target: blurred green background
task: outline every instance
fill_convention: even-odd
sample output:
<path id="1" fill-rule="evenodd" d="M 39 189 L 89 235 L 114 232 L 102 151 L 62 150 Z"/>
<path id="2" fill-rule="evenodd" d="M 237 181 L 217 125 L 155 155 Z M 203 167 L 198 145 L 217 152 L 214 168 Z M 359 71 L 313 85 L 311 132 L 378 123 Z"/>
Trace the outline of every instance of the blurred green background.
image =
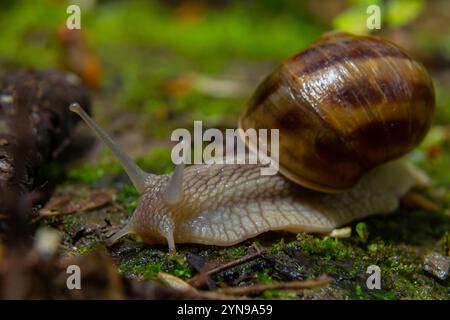
<path id="1" fill-rule="evenodd" d="M 159 172 L 169 171 L 170 134 L 175 127 L 191 128 L 194 120 L 203 120 L 205 127 L 234 127 L 238 114 L 256 86 L 280 61 L 302 49 L 326 31 L 337 29 L 358 33 L 374 33 L 396 42 L 425 64 L 432 75 L 436 86 L 438 108 L 434 127 L 420 148 L 411 154 L 411 159 L 432 174 L 442 193 L 448 195 L 450 183 L 450 128 L 450 25 L 448 1 L 400 0 L 358 0 L 298 1 L 291 0 L 233 1 L 229 0 L 209 1 L 137 1 L 92 0 L 68 1 L 48 0 L 34 1 L 30 0 L 16 1 L 0 1 L 0 74 L 23 67 L 46 68 L 63 68 L 78 72 L 91 86 L 94 103 L 94 115 L 100 124 L 112 131 L 132 156 L 137 157 L 143 166 Z M 96 171 L 90 176 L 75 170 L 68 176 L 94 181 L 106 171 L 118 170 L 106 152 L 95 152 Z M 67 17 L 66 8 L 71 3 L 81 6 L 81 37 L 73 40 L 64 28 Z M 373 4 L 380 5 L 382 26 L 381 30 L 366 29 L 367 7 Z"/>
<path id="2" fill-rule="evenodd" d="M 170 135 L 175 128 L 193 129 L 193 120 L 203 120 L 203 128 L 234 128 L 240 111 L 260 81 L 284 59 L 304 48 L 325 32 L 338 29 L 359 34 L 371 33 L 395 42 L 424 64 L 434 80 L 437 99 L 437 110 L 432 128 L 421 146 L 408 155 L 409 159 L 427 171 L 432 178 L 433 186 L 422 192 L 440 207 L 436 213 L 401 208 L 391 217 L 373 217 L 350 225 L 354 232 L 350 238 L 340 239 L 300 233 L 294 240 L 282 234 L 262 236 L 229 248 L 209 246 L 180 246 L 176 256 L 167 253 L 166 247 L 140 246 L 130 239 L 111 252 L 121 273 L 132 278 L 154 279 L 159 271 L 169 272 L 185 280 L 195 273 L 187 258 L 192 252 L 211 260 L 231 261 L 248 253 L 253 241 L 264 244 L 272 260 L 303 274 L 308 279 L 327 273 L 336 279 L 331 286 L 309 297 L 316 299 L 448 299 L 448 282 L 438 281 L 422 269 L 423 255 L 431 250 L 448 256 L 448 223 L 450 215 L 450 2 L 446 0 L 260 0 L 221 0 L 211 1 L 189 0 L 148 1 L 90 0 L 69 1 L 57 0 L 1 0 L 0 7 L 0 76 L 21 68 L 58 68 L 75 72 L 83 79 L 91 92 L 94 119 L 108 131 L 145 170 L 160 173 L 172 171 Z M 93 211 L 50 217 L 41 223 L 63 232 L 63 252 L 84 256 L 102 247 L 106 235 L 123 224 L 136 207 L 139 195 L 128 182 L 118 163 L 102 143 L 98 142 L 86 126 L 79 125 L 70 145 L 96 143 L 94 147 L 68 164 L 53 163 L 41 171 L 45 178 L 58 184 L 52 199 L 68 199 L 76 204 L 100 189 L 115 199 L 111 204 Z M 274 282 L 287 278 L 263 258 L 216 278 L 219 286 Z M 383 273 L 383 291 L 365 290 L 367 263 L 379 265 Z M 81 9 L 81 32 L 66 29 L 67 7 L 76 3 Z M 367 6 L 376 4 L 381 8 L 381 30 L 367 30 Z M 308 298 L 307 295 L 270 290 L 261 295 L 267 298 Z M 101 256 L 93 264 L 106 260 Z M 100 263 L 99 273 L 106 274 Z"/>

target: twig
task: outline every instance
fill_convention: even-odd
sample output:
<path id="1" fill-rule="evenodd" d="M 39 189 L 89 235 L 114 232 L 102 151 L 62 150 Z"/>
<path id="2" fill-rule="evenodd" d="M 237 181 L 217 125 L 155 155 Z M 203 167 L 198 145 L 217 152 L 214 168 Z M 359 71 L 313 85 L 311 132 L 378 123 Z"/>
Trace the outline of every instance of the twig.
<path id="1" fill-rule="evenodd" d="M 258 284 L 250 286 L 238 287 L 229 287 L 223 288 L 220 292 L 230 295 L 246 295 L 259 293 L 268 290 L 294 290 L 314 288 L 323 286 L 331 282 L 332 278 L 326 275 L 322 275 L 322 276 L 318 278 L 313 280 L 297 281 L 288 282 L 284 283 L 266 284 Z"/>
<path id="2" fill-rule="evenodd" d="M 235 299 L 235 297 L 230 295 L 215 291 L 207 291 L 199 290 L 195 288 L 188 283 L 181 279 L 173 275 L 162 272 L 159 272 L 157 276 L 162 283 L 168 288 L 173 291 L 181 295 L 179 298 L 186 299 L 205 299 L 226 300 Z"/>
<path id="3" fill-rule="evenodd" d="M 431 200 L 419 193 L 414 191 L 410 191 L 402 197 L 402 201 L 405 205 L 409 207 L 422 209 L 429 212 L 436 212 L 439 210 L 439 206 Z"/>
<path id="4" fill-rule="evenodd" d="M 261 256 L 262 250 L 254 244 L 253 246 L 256 250 L 256 252 L 242 257 L 224 264 L 209 269 L 207 267 L 195 276 L 189 280 L 189 284 L 197 288 L 201 286 L 206 283 L 210 276 L 233 267 L 250 261 Z"/>
<path id="5" fill-rule="evenodd" d="M 332 281 L 331 277 L 325 275 L 313 280 L 299 281 L 295 281 L 284 283 L 279 283 L 267 285 L 265 284 L 257 284 L 252 286 L 238 287 L 229 287 L 221 289 L 217 291 L 209 291 L 199 290 L 195 288 L 190 284 L 179 278 L 170 274 L 160 272 L 157 277 L 169 288 L 175 291 L 182 293 L 187 297 L 193 298 L 212 299 L 242 299 L 235 296 L 242 296 L 254 294 L 262 292 L 266 290 L 295 290 L 315 288 L 323 286 Z"/>

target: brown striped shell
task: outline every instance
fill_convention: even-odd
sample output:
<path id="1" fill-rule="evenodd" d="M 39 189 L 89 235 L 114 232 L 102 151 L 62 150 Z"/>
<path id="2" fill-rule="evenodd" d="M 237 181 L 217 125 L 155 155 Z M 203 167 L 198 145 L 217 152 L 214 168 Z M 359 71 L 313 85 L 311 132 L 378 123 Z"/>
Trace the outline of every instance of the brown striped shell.
<path id="1" fill-rule="evenodd" d="M 424 67 L 391 42 L 372 36 L 357 36 L 344 33 L 330 33 L 323 36 L 306 49 L 286 60 L 259 86 L 240 118 L 240 127 L 244 129 L 279 129 L 280 142 L 279 159 L 281 173 L 291 180 L 311 189 L 327 192 L 340 192 L 352 188 L 365 173 L 382 164 L 406 154 L 421 142 L 429 128 L 435 105 L 432 81 Z M 249 149 L 255 149 L 254 145 L 249 145 Z"/>

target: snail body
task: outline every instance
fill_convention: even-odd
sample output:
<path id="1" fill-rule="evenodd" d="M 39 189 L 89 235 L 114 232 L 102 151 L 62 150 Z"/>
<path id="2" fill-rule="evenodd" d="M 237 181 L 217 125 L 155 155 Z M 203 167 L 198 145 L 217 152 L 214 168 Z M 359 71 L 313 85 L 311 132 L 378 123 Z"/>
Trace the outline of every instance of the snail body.
<path id="1" fill-rule="evenodd" d="M 151 244 L 168 243 L 170 251 L 175 250 L 175 243 L 197 243 L 219 245 L 231 245 L 270 230 L 325 233 L 354 220 L 376 214 L 392 212 L 398 207 L 400 198 L 412 187 L 427 184 L 427 179 L 421 171 L 400 160 L 393 161 L 411 150 L 421 141 L 429 127 L 434 109 L 434 94 L 431 80 L 423 67 L 394 45 L 375 37 L 361 37 L 338 33 L 325 35 L 308 48 L 287 60 L 262 82 L 240 118 L 239 124 L 242 129 L 280 128 L 280 175 L 261 176 L 261 165 L 211 164 L 189 166 L 177 165 L 172 174 L 159 176 L 142 171 L 76 103 L 71 106 L 71 110 L 78 113 L 119 159 L 134 185 L 142 193 L 138 205 L 128 224 L 111 238 L 112 242 L 129 233 L 135 233 L 145 242 Z M 248 149 L 255 151 L 255 146 L 249 144 Z"/>
<path id="2" fill-rule="evenodd" d="M 170 248 L 174 249 L 174 243 L 196 243 L 226 246 L 235 244 L 265 232 L 273 230 L 282 230 L 296 233 L 304 232 L 327 233 L 354 220 L 378 213 L 391 212 L 398 207 L 399 197 L 407 192 L 411 187 L 423 184 L 427 181 L 411 167 L 401 162 L 381 166 L 368 174 L 349 192 L 342 194 L 328 194 L 315 192 L 302 188 L 280 175 L 262 176 L 259 165 L 199 165 L 186 168 L 183 179 L 183 198 L 174 205 L 168 206 L 162 195 L 170 179 L 170 175 L 165 175 L 151 181 L 127 227 L 123 231 L 136 233 L 145 242 L 151 244 L 163 244 L 168 242 Z"/>

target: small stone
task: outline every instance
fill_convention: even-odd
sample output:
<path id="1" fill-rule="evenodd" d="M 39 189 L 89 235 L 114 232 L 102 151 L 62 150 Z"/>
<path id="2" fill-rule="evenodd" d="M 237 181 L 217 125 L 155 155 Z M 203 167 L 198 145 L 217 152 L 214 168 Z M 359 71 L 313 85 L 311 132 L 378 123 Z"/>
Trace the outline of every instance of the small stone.
<path id="1" fill-rule="evenodd" d="M 47 260 L 53 256 L 56 252 L 58 248 L 62 238 L 62 236 L 60 232 L 54 229 L 46 227 L 42 227 L 37 230 L 36 235 L 34 246 L 37 251 L 43 259 Z"/>
<path id="2" fill-rule="evenodd" d="M 447 279 L 450 266 L 450 258 L 442 255 L 436 252 L 433 252 L 423 257 L 423 269 L 434 276 L 442 280 Z"/>
<path id="3" fill-rule="evenodd" d="M 0 95 L 0 103 L 5 104 L 9 104 L 13 102 L 13 96 L 11 95 L 3 94 L 5 95 Z"/>
<path id="4" fill-rule="evenodd" d="M 78 77 L 75 73 L 69 72 L 68 72 L 65 77 L 68 82 L 73 85 L 77 85 L 81 84 L 81 80 L 79 76 Z"/>
<path id="5" fill-rule="evenodd" d="M 351 235 L 351 231 L 352 231 L 351 227 L 343 227 L 345 228 L 336 229 L 332 230 L 329 236 L 333 238 L 349 238 Z"/>

